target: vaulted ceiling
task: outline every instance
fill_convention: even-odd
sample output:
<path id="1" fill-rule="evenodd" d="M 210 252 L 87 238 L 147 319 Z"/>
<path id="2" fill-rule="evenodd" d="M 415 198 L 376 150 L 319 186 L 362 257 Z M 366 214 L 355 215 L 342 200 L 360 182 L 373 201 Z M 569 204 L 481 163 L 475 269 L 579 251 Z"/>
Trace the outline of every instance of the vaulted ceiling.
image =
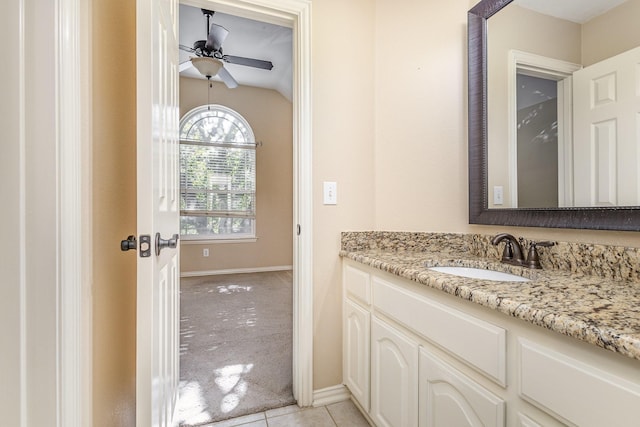
<path id="1" fill-rule="evenodd" d="M 276 90 L 288 99 L 292 100 L 292 52 L 293 44 L 292 29 L 276 25 L 222 13 L 216 11 L 210 21 L 224 27 L 230 32 L 223 43 L 223 50 L 224 54 L 270 61 L 274 64 L 272 70 L 265 70 L 241 65 L 225 63 L 224 66 L 240 85 L 252 86 Z M 194 42 L 207 39 L 207 26 L 206 19 L 200 8 L 193 7 L 181 4 L 179 11 L 179 43 L 185 46 L 192 47 Z M 190 67 L 180 73 L 183 77 L 204 78 L 195 68 Z M 187 62 L 192 54 L 180 49 L 180 63 Z"/>

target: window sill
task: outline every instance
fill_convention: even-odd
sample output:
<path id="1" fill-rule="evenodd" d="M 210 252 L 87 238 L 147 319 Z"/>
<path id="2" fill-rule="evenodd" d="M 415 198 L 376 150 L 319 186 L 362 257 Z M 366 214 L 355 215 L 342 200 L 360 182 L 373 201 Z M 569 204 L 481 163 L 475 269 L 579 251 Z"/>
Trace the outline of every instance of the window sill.
<path id="1" fill-rule="evenodd" d="M 256 243 L 258 239 L 257 237 L 238 238 L 230 239 L 193 239 L 185 238 L 181 237 L 180 241 L 182 245 L 200 245 L 204 244 L 208 245 L 215 244 L 229 244 L 252 243 Z"/>

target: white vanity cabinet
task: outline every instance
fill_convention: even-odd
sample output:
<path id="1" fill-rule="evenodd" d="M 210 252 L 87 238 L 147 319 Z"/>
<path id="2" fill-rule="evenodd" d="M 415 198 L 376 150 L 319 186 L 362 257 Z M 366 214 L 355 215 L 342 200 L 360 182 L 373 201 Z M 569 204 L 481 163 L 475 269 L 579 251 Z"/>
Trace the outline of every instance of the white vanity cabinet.
<path id="1" fill-rule="evenodd" d="M 343 381 L 361 407 L 377 427 L 412 427 L 466 425 L 457 423 L 463 419 L 469 420 L 467 425 L 483 425 L 487 427 L 504 427 L 504 402 L 489 392 L 474 380 L 439 360 L 435 354 L 429 352 L 430 339 L 455 353 L 493 382 L 504 384 L 505 331 L 481 320 L 427 299 L 376 275 L 364 267 L 345 261 L 343 272 L 344 293 L 343 352 Z M 457 408 L 455 415 L 449 410 L 453 407 Z"/>
<path id="2" fill-rule="evenodd" d="M 468 426 L 502 427 L 506 426 L 527 427 L 576 425 L 588 427 L 640 425 L 640 362 L 559 334 L 397 276 L 345 259 L 343 271 L 344 336 L 343 369 L 344 382 L 361 408 L 377 427 L 435 427 Z"/>

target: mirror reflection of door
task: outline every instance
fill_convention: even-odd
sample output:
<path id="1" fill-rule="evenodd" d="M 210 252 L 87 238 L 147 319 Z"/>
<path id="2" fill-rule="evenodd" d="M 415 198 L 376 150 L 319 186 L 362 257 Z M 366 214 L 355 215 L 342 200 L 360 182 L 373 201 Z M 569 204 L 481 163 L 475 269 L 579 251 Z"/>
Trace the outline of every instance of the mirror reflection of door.
<path id="1" fill-rule="evenodd" d="M 557 83 L 556 79 L 548 79 L 517 73 L 517 88 L 516 98 L 517 106 L 517 191 L 518 197 L 517 206 L 521 208 L 534 207 L 558 207 L 558 106 Z"/>
<path id="2" fill-rule="evenodd" d="M 574 132 L 575 196 L 577 206 L 640 206 L 640 46 L 582 69 L 574 74 Z"/>

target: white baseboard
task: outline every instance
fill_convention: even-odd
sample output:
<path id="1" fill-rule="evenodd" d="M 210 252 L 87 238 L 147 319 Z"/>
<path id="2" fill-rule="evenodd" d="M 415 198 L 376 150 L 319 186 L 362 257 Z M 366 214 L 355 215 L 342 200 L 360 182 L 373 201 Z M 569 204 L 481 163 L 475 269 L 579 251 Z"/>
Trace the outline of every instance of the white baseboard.
<path id="1" fill-rule="evenodd" d="M 313 406 L 315 407 L 327 405 L 344 401 L 350 399 L 351 395 L 347 388 L 343 384 L 337 385 L 318 390 L 314 390 L 313 395 Z"/>
<path id="2" fill-rule="evenodd" d="M 236 274 L 247 273 L 269 272 L 280 271 L 287 271 L 293 269 L 292 265 L 285 266 L 277 266 L 263 267 L 247 268 L 225 269 L 215 270 L 201 271 L 181 272 L 180 276 L 181 278 L 192 277 L 196 277 L 212 275 Z"/>

